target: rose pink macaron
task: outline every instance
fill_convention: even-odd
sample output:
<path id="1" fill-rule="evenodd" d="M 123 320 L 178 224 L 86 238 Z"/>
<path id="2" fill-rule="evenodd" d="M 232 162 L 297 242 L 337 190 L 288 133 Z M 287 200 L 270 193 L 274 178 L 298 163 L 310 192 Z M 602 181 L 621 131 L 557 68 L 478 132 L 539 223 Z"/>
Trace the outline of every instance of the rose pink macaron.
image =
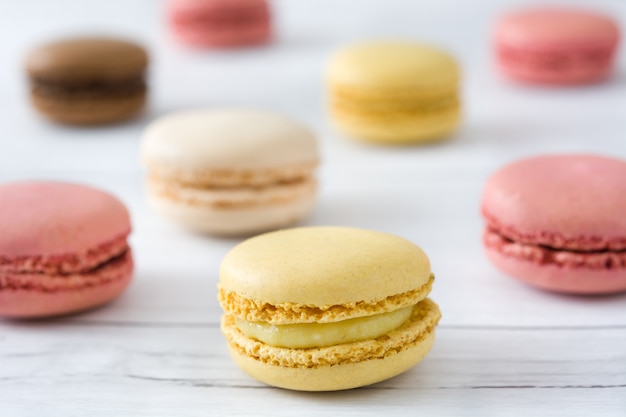
<path id="1" fill-rule="evenodd" d="M 541 84 L 583 84 L 605 79 L 611 72 L 620 36 L 617 24 L 610 17 L 590 11 L 566 9 L 534 9 L 511 14 L 500 20 L 496 27 L 495 38 L 496 58 L 503 73 L 518 81 Z"/>
<path id="2" fill-rule="evenodd" d="M 482 199 L 482 214 L 486 222 L 483 242 L 489 259 L 502 271 L 529 284 L 548 290 L 570 293 L 591 294 L 613 293 L 626 290 L 626 161 L 602 156 L 583 154 L 538 156 L 517 161 L 498 170 L 487 181 Z"/>
<path id="3" fill-rule="evenodd" d="M 270 8 L 266 0 L 169 0 L 167 11 L 170 27 L 175 37 L 181 42 L 188 45 L 198 47 L 234 47 L 266 43 L 271 38 L 271 15 Z"/>
<path id="4" fill-rule="evenodd" d="M 16 182 L 0 185 L 0 288 L 0 317 L 30 318 L 51 316 L 75 312 L 97 306 L 112 300 L 122 292 L 130 282 L 133 270 L 133 261 L 127 239 L 131 229 L 129 215 L 124 205 L 110 194 L 81 185 L 57 182 Z"/>

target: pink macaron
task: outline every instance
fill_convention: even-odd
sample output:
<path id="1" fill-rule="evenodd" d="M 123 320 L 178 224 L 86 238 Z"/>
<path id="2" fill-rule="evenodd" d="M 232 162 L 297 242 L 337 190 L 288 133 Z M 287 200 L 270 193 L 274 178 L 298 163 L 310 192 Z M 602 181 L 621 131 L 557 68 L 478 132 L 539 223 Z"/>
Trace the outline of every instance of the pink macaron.
<path id="1" fill-rule="evenodd" d="M 483 241 L 489 259 L 502 271 L 529 284 L 548 290 L 570 293 L 591 294 L 613 293 L 626 290 L 626 192 L 626 161 L 595 155 L 551 155 L 524 159 L 501 168 L 488 178 L 483 194 L 481 210 L 486 223 Z"/>
<path id="2" fill-rule="evenodd" d="M 51 316 L 70 313 L 94 307 L 110 301 L 121 293 L 130 282 L 133 270 L 133 261 L 127 239 L 131 229 L 129 215 L 124 205 L 110 194 L 88 187 L 74 184 L 57 182 L 15 182 L 0 185 L 0 288 L 0 316 L 18 318 L 30 318 Z"/>
<path id="3" fill-rule="evenodd" d="M 534 9 L 507 15 L 497 23 L 495 34 L 495 46 L 497 62 L 503 73 L 518 81 L 541 84 L 580 84 L 598 81 L 606 78 L 611 72 L 620 35 L 617 24 L 609 17 L 590 11 L 563 9 Z"/>
<path id="4" fill-rule="evenodd" d="M 271 36 L 271 15 L 269 6 L 266 0 L 169 0 L 167 11 L 170 27 L 175 37 L 182 43 L 196 47 L 215 47 L 222 48 L 243 46 L 259 44 L 267 42 Z"/>

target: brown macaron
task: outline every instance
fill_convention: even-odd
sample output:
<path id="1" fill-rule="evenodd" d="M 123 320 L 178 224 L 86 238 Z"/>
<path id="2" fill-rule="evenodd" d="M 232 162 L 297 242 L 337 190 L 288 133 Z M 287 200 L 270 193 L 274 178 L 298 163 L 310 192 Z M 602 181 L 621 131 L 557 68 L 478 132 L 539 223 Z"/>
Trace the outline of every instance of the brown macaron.
<path id="1" fill-rule="evenodd" d="M 148 64 L 148 56 L 145 50 L 139 45 L 119 39 L 91 37 L 66 39 L 46 44 L 31 51 L 26 60 L 26 68 L 31 86 L 31 99 L 35 108 L 48 118 L 61 123 L 81 125 L 93 125 L 119 122 L 133 117 L 144 107 L 147 90 L 145 75 Z"/>

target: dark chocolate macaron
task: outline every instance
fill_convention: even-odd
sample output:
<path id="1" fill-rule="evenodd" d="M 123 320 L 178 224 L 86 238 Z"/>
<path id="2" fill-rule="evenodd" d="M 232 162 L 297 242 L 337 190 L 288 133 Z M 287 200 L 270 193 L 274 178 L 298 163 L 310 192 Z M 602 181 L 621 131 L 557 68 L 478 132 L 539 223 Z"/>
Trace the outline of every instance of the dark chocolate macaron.
<path id="1" fill-rule="evenodd" d="M 145 75 L 148 63 L 148 56 L 145 50 L 139 45 L 119 39 L 91 37 L 66 39 L 43 45 L 33 50 L 27 57 L 26 68 L 31 83 L 31 98 L 34 106 L 44 115 L 57 122 L 81 125 L 93 125 L 118 122 L 135 116 L 144 107 L 147 89 Z"/>

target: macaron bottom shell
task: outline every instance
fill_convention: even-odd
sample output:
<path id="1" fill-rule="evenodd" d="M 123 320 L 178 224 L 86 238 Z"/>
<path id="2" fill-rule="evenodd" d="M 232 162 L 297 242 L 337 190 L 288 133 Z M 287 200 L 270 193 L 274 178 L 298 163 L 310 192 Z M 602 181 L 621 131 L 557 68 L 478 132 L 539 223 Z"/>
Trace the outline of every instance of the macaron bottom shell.
<path id="1" fill-rule="evenodd" d="M 415 306 L 412 317 L 400 327 L 376 339 L 367 340 L 320 348 L 295 349 L 274 347 L 246 337 L 237 327 L 233 315 L 223 315 L 221 327 L 228 342 L 229 351 L 235 363 L 245 372 L 259 381 L 281 388 L 304 391 L 330 391 L 351 389 L 368 385 L 394 377 L 410 369 L 424 359 L 433 346 L 435 338 L 435 328 L 441 315 L 437 305 L 427 298 Z"/>
<path id="2" fill-rule="evenodd" d="M 56 122 L 74 125 L 97 125 L 125 121 L 139 114 L 145 106 L 147 91 L 143 91 L 117 97 L 113 96 L 104 96 L 66 97 L 62 95 L 48 95 L 31 93 L 31 100 L 35 108 L 46 117 Z"/>
<path id="3" fill-rule="evenodd" d="M 548 63 L 539 63 L 530 56 L 525 59 L 521 53 L 516 59 L 500 54 L 498 64 L 501 72 L 511 79 L 519 82 L 535 84 L 560 85 L 572 85 L 592 83 L 601 81 L 609 77 L 612 69 L 612 60 L 604 60 L 600 61 L 590 60 L 579 60 L 572 62 L 563 61 L 560 65 L 557 53 L 555 58 L 551 59 L 547 56 L 545 59 Z"/>
<path id="4" fill-rule="evenodd" d="M 312 368 L 283 368 L 264 363 L 242 354 L 237 350 L 229 346 L 230 355 L 236 364 L 249 375 L 257 380 L 279 388 L 302 391 L 334 391 L 351 389 L 369 385 L 397 376 L 419 363 L 428 354 L 434 343 L 435 337 L 433 333 L 424 336 L 420 344 L 399 352 L 392 357 L 383 359 L 377 359 L 341 365 Z"/>
<path id="5" fill-rule="evenodd" d="M 100 306 L 111 301 L 123 293 L 131 281 L 134 267 L 130 250 L 118 259 L 103 265 L 95 270 L 70 276 L 35 274 L 14 274 L 10 276 L 0 277 L 0 316 L 19 319 L 51 317 L 79 312 Z"/>
<path id="6" fill-rule="evenodd" d="M 316 200 L 314 192 L 310 195 L 287 202 L 273 204 L 264 204 L 247 207 L 213 208 L 181 202 L 155 195 L 148 196 L 153 209 L 190 230 L 220 236 L 243 236 L 288 226 L 295 224 L 312 211 Z"/>
<path id="7" fill-rule="evenodd" d="M 415 115 L 403 113 L 390 113 L 382 112 L 378 114 L 363 114 L 334 109 L 334 120 L 339 131 L 347 136 L 367 142 L 383 144 L 393 144 L 400 145 L 404 144 L 436 142 L 446 139 L 457 129 L 460 117 L 460 111 L 459 107 L 455 107 L 437 112 Z"/>
<path id="8" fill-rule="evenodd" d="M 512 256 L 506 255 L 494 248 L 486 247 L 486 254 L 490 261 L 500 270 L 517 279 L 530 285 L 546 290 L 574 294 L 607 294 L 626 291 L 626 268 L 620 267 L 603 269 L 579 267 L 567 267 L 534 262 Z"/>

